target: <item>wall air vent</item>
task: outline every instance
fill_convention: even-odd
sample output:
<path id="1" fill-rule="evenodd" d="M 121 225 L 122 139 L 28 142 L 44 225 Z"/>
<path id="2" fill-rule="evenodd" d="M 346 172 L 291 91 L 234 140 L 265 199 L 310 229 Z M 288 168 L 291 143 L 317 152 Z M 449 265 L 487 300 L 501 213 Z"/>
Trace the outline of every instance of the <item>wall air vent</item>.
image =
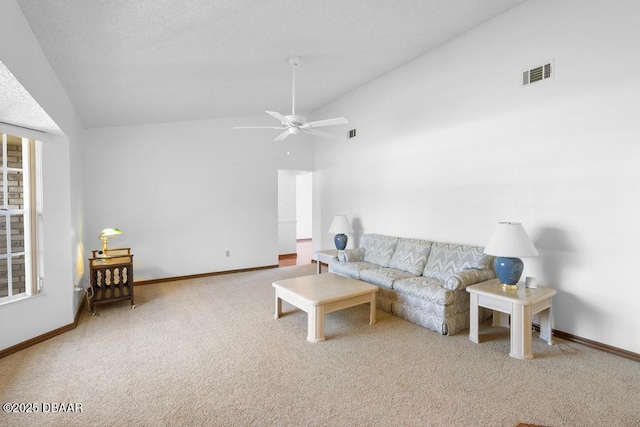
<path id="1" fill-rule="evenodd" d="M 348 138 L 352 138 L 356 137 L 356 129 L 353 129 L 349 131 L 349 133 Z"/>
<path id="2" fill-rule="evenodd" d="M 546 63 L 527 70 L 523 71 L 523 86 L 527 85 L 548 79 L 553 76 L 553 60 Z"/>

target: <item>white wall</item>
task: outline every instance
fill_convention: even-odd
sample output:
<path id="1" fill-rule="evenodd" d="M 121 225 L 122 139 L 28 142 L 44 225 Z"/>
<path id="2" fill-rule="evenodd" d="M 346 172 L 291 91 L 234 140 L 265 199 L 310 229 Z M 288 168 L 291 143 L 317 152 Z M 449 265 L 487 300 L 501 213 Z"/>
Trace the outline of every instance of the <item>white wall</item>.
<path id="1" fill-rule="evenodd" d="M 45 214 L 43 221 L 44 269 L 44 292 L 37 296 L 0 306 L 0 349 L 4 349 L 72 323 L 79 300 L 73 289 L 76 252 L 78 245 L 74 241 L 81 235 L 82 179 L 71 185 L 70 176 L 78 177 L 78 160 L 82 155 L 82 127 L 74 108 L 49 64 L 16 2 L 9 0 L 0 3 L 0 15 L 3 21 L 0 27 L 0 59 L 17 79 L 63 131 L 65 135 L 48 135 L 3 125 L 1 131 L 42 140 L 43 144 L 43 193 Z"/>
<path id="2" fill-rule="evenodd" d="M 316 149 L 314 249 L 331 248 L 330 236 L 326 232 L 335 213 L 346 213 L 357 232 L 348 245 L 353 246 L 363 233 L 377 233 L 481 245 L 486 244 L 497 221 L 523 221 L 541 256 L 525 260 L 525 273 L 559 290 L 553 302 L 555 329 L 640 354 L 640 289 L 633 273 L 639 253 L 640 227 L 640 167 L 640 119 L 640 81 L 636 78 L 640 63 L 640 27 L 636 22 L 640 12 L 640 2 L 593 0 L 529 1 L 345 96 L 316 112 L 323 116 L 346 116 L 357 131 L 356 139 L 325 142 Z M 523 69 L 555 59 L 555 79 L 523 88 L 520 84 Z"/>
<path id="3" fill-rule="evenodd" d="M 98 234 L 104 227 L 119 227 L 124 233 L 110 242 L 113 247 L 131 247 L 134 255 L 135 281 L 273 265 L 278 265 L 278 169 L 310 168 L 313 162 L 313 147 L 310 140 L 301 135 L 278 142 L 273 141 L 275 135 L 267 130 L 233 130 L 232 126 L 267 125 L 273 118 L 265 116 L 257 116 L 87 130 L 87 181 L 86 204 L 87 232 L 91 248 L 99 247 Z M 230 257 L 224 256 L 229 249 Z"/>

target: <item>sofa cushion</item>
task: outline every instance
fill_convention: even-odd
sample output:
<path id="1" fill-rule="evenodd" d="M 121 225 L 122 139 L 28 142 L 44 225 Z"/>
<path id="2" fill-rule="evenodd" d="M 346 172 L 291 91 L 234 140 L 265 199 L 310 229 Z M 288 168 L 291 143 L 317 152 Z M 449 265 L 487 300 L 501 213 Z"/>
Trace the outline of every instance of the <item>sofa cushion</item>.
<path id="1" fill-rule="evenodd" d="M 431 246 L 431 242 L 423 240 L 415 239 L 400 238 L 398 241 L 391 259 L 389 265 L 390 268 L 401 270 L 411 273 L 414 275 L 421 275 L 425 267 Z"/>
<path id="2" fill-rule="evenodd" d="M 420 276 L 413 277 L 404 279 L 396 280 L 393 285 L 393 289 L 398 293 L 412 296 L 434 303 L 441 305 L 449 305 L 453 303 L 455 291 L 450 290 L 443 287 L 443 283 L 439 280 L 428 277 Z"/>
<path id="3" fill-rule="evenodd" d="M 425 268 L 422 275 L 444 281 L 450 275 L 462 270 L 471 268 L 480 269 L 489 268 L 491 256 L 483 253 L 483 248 L 480 247 L 456 244 L 434 242 L 432 244 Z"/>
<path id="4" fill-rule="evenodd" d="M 364 235 L 363 246 L 365 249 L 364 261 L 384 267 L 388 267 L 399 237 L 386 236 L 374 234 Z"/>
<path id="5" fill-rule="evenodd" d="M 335 273 L 340 275 L 357 279 L 360 279 L 360 275 L 363 270 L 370 269 L 376 269 L 380 266 L 366 262 L 344 262 L 334 261 L 329 264 L 329 273 Z"/>
<path id="6" fill-rule="evenodd" d="M 407 278 L 416 276 L 411 273 L 393 268 L 373 268 L 369 269 L 363 270 L 360 273 L 360 279 L 387 289 L 392 289 L 392 286 L 395 280 Z"/>

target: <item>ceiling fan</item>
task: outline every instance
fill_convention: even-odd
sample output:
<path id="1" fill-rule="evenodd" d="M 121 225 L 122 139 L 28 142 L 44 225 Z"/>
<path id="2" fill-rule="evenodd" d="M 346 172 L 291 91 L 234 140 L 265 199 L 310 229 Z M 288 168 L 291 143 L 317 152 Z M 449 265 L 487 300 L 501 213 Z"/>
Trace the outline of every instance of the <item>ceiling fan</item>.
<path id="1" fill-rule="evenodd" d="M 288 58 L 288 62 L 292 65 L 293 71 L 293 84 L 292 111 L 291 115 L 283 115 L 277 112 L 269 111 L 265 112 L 281 122 L 281 126 L 275 127 L 234 127 L 234 129 L 279 129 L 284 131 L 275 138 L 274 141 L 279 141 L 284 139 L 288 136 L 297 134 L 303 132 L 318 136 L 325 138 L 334 138 L 333 134 L 316 129 L 315 128 L 333 125 L 347 124 L 348 120 L 343 117 L 307 122 L 305 116 L 295 115 L 295 68 L 300 62 L 300 58 L 296 56 Z"/>

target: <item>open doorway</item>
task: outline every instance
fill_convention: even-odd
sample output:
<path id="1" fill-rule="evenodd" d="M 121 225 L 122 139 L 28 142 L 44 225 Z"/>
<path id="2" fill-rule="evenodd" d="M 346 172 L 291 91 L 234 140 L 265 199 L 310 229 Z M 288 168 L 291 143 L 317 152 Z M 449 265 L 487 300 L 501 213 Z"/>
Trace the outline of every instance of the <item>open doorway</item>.
<path id="1" fill-rule="evenodd" d="M 312 172 L 308 171 L 284 170 L 278 170 L 278 228 L 279 250 L 279 266 L 311 264 L 312 255 Z"/>

